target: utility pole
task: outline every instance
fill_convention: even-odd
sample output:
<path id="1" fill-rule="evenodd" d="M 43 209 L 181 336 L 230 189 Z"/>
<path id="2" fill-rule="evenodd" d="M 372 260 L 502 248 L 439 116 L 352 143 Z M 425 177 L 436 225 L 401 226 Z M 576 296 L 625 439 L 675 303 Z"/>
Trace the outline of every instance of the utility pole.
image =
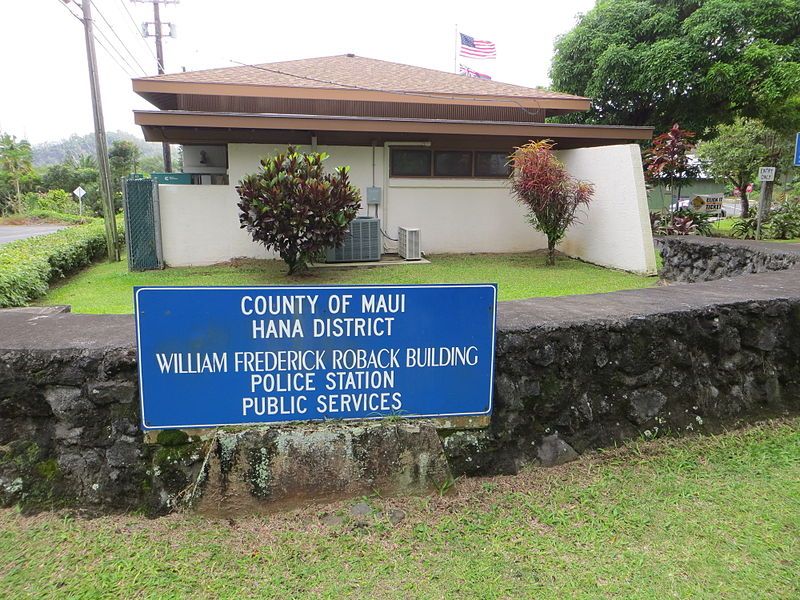
<path id="1" fill-rule="evenodd" d="M 100 188 L 105 226 L 108 256 L 110 262 L 119 261 L 119 254 L 114 207 L 106 135 L 102 107 L 97 65 L 91 6 L 91 0 L 81 0 L 80 5 L 83 17 L 81 20 L 84 26 L 88 67 L 91 91 L 95 132 L 96 151 L 100 177 Z"/>
<path id="2" fill-rule="evenodd" d="M 163 29 L 160 14 L 160 4 L 177 4 L 179 0 L 131 0 L 137 3 L 147 3 L 152 2 L 153 6 L 153 21 L 142 23 L 142 33 L 144 37 L 155 37 L 156 54 L 158 74 L 165 74 L 164 63 L 163 46 L 162 42 L 163 34 Z M 172 172 L 171 150 L 170 145 L 166 142 L 162 142 L 163 159 L 165 172 Z M 169 29 L 169 37 L 175 37 L 175 25 L 172 23 L 164 23 Z M 151 23 L 154 27 L 153 33 L 149 32 Z"/>

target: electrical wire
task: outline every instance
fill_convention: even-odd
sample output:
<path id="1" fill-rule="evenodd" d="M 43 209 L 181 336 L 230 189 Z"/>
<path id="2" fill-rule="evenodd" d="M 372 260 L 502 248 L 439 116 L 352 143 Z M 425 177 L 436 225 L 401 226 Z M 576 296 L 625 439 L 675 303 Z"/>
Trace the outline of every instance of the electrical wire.
<path id="1" fill-rule="evenodd" d="M 135 55 L 121 38 L 100 9 L 96 1 L 94 0 L 83 0 L 90 2 L 103 21 L 122 46 L 127 52 L 142 72 L 146 76 L 147 72 L 142 66 Z"/>
<path id="2" fill-rule="evenodd" d="M 442 95 L 420 92 L 413 92 L 398 90 L 390 90 L 375 88 L 320 79 L 308 76 L 300 75 L 269 68 L 260 65 L 244 63 L 231 59 L 230 62 L 241 66 L 253 68 L 272 73 L 320 83 L 364 91 L 387 93 L 409 96 L 431 98 L 442 100 L 469 100 L 501 104 L 505 105 L 514 104 L 524 112 L 536 118 L 541 118 L 542 116 L 529 110 L 519 102 L 511 98 L 503 99 L 448 95 Z M 535 104 L 539 104 L 538 100 L 532 98 Z M 543 110 L 540 105 L 538 110 Z"/>
<path id="3" fill-rule="evenodd" d="M 97 36 L 98 35 L 102 37 L 105 41 L 116 53 L 119 58 L 128 66 L 134 77 L 136 76 L 136 69 L 120 50 L 117 47 L 106 35 L 100 27 L 94 27 L 93 30 L 96 34 L 95 39 L 108 53 L 108 49 Z M 128 74 L 131 75 L 130 71 Z M 90 0 L 83 0 L 88 1 Z"/>
<path id="4" fill-rule="evenodd" d="M 129 77 L 135 76 L 135 73 L 133 74 L 116 58 L 97 36 L 93 36 L 94 39 L 122 71 Z M 68 5 L 61 0 L 55 0 L 60 4 L 77 20 L 83 25 L 83 18 L 72 11 Z"/>
<path id="5" fill-rule="evenodd" d="M 159 60 L 157 56 L 145 39 L 137 25 L 136 21 L 128 7 L 125 0 L 119 0 L 130 21 L 139 40 L 143 43 L 145 47 L 156 62 L 157 65 L 160 70 L 164 70 L 164 67 Z"/>

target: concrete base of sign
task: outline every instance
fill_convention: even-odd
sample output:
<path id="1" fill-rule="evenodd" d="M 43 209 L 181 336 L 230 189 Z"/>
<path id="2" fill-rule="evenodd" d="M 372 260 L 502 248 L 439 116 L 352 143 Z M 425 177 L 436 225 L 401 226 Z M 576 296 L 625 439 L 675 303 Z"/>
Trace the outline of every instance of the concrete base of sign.
<path id="1" fill-rule="evenodd" d="M 321 501 L 367 494 L 407 494 L 426 493 L 441 487 L 452 478 L 436 428 L 430 422 L 397 423 L 385 422 L 314 423 L 288 427 L 263 427 L 234 431 L 219 431 L 215 437 L 201 471 L 199 484 L 190 488 L 184 498 L 200 513 L 218 516 L 272 511 L 306 501 Z"/>

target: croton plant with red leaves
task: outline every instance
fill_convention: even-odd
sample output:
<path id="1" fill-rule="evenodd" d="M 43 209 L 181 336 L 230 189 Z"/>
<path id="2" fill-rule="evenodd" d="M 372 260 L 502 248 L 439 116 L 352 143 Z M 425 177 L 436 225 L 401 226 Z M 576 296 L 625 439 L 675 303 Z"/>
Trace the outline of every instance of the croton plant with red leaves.
<path id="1" fill-rule="evenodd" d="M 529 220 L 535 229 L 545 234 L 548 240 L 548 264 L 555 265 L 555 247 L 564 237 L 567 230 L 576 220 L 578 207 L 589 203 L 593 197 L 594 189 L 591 183 L 577 180 L 568 174 L 564 165 L 554 155 L 553 144 L 549 139 L 536 142 L 531 142 L 516 149 L 511 156 L 513 171 L 511 178 L 511 186 L 516 199 L 529 210 Z"/>

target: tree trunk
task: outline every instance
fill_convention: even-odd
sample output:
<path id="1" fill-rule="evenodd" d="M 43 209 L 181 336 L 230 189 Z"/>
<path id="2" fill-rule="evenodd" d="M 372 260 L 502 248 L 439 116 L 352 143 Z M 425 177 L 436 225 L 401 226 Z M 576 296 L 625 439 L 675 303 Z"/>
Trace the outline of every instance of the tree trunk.
<path id="1" fill-rule="evenodd" d="M 25 212 L 23 210 L 19 178 L 15 178 L 16 198 L 16 212 L 19 213 Z"/>
<path id="2" fill-rule="evenodd" d="M 749 202 L 746 189 L 746 184 L 739 187 L 741 206 L 741 218 L 747 218 L 749 211 Z"/>
<path id="3" fill-rule="evenodd" d="M 555 266 L 555 250 L 556 242 L 553 238 L 548 238 L 548 259 L 547 264 L 551 266 Z"/>

